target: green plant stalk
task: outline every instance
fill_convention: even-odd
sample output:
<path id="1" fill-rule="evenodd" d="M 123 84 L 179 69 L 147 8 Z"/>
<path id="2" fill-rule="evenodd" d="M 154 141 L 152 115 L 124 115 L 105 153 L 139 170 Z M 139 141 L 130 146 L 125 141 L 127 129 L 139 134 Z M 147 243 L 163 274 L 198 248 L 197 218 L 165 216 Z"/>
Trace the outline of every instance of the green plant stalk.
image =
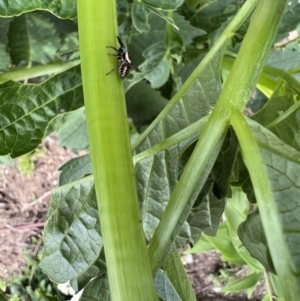
<path id="1" fill-rule="evenodd" d="M 221 148 L 224 139 L 226 135 L 227 127 L 230 121 L 223 118 L 209 118 L 209 119 L 189 160 L 180 179 L 175 188 L 168 204 L 158 226 L 155 231 L 148 247 L 148 252 L 153 275 L 163 263 L 167 256 L 192 207 L 195 200 L 198 194 L 205 183 L 211 169 Z"/>
<path id="2" fill-rule="evenodd" d="M 259 78 L 258 82 L 257 83 L 257 87 L 263 94 L 269 98 L 273 93 L 276 87 L 276 80 L 272 78 L 268 75 L 264 73 L 262 73 Z M 222 68 L 223 68 L 228 71 L 230 71 L 232 68 L 233 64 L 235 60 L 231 57 L 225 57 L 222 62 Z"/>
<path id="3" fill-rule="evenodd" d="M 123 83 L 116 72 L 106 76 L 107 72 L 117 65 L 117 61 L 115 57 L 107 55 L 106 44 L 118 47 L 116 38 L 117 30 L 116 1 L 103 1 L 100 5 L 98 0 L 78 0 L 78 17 L 82 76 L 91 156 L 102 235 L 104 244 L 111 296 L 112 301 L 125 301 L 158 300 L 154 286 L 149 263 L 146 246 L 140 221 L 139 209 L 134 177 L 131 153 Z"/>
<path id="4" fill-rule="evenodd" d="M 168 253 L 185 219 L 183 219 L 183 210 L 192 206 L 193 199 L 191 198 L 196 187 L 206 178 L 208 170 L 208 164 L 217 148 L 218 143 L 225 135 L 231 115 L 236 111 L 241 112 L 249 98 L 258 80 L 268 53 L 273 41 L 285 6 L 286 1 L 278 0 L 261 0 L 252 18 L 247 34 L 246 34 L 239 53 L 225 84 L 218 101 L 207 122 L 195 148 L 173 193 L 162 218 L 157 228 L 149 245 L 148 250 L 152 272 L 154 273 L 164 260 Z M 226 28 L 226 37 L 233 35 Z M 247 1 L 241 10 L 251 2 Z M 197 70 L 202 69 L 198 65 Z M 227 27 L 232 28 L 231 24 Z"/>
<path id="5" fill-rule="evenodd" d="M 296 91 L 295 92 L 299 94 L 300 96 L 300 83 L 291 75 L 287 72 L 274 67 L 266 66 L 264 67 L 264 71 L 270 73 L 268 74 L 274 75 L 279 77 L 292 88 Z"/>
<path id="6" fill-rule="evenodd" d="M 281 227 L 281 223 L 276 205 L 268 179 L 266 171 L 263 165 L 262 159 L 260 155 L 258 146 L 256 142 L 253 134 L 244 117 L 240 112 L 237 112 L 231 116 L 231 123 L 235 130 L 240 143 L 241 148 L 251 179 L 258 204 L 263 225 L 266 235 L 270 251 L 283 293 L 286 300 L 291 300 L 295 301 L 300 300 L 300 296 L 295 276 L 292 271 L 290 255 L 287 248 Z"/>
<path id="7" fill-rule="evenodd" d="M 11 69 L 10 71 L 6 72 L 0 74 L 0 84 L 2 84 L 10 80 L 16 81 L 20 81 L 27 80 L 31 78 L 39 77 L 40 76 L 56 74 L 61 73 L 77 65 L 79 65 L 80 61 L 79 60 L 75 60 L 73 61 L 56 63 L 45 65 L 36 66 L 29 68 L 19 68 Z"/>
<path id="8" fill-rule="evenodd" d="M 165 107 L 157 117 L 151 124 L 136 140 L 132 146 L 132 150 L 139 146 L 141 142 L 145 139 L 157 124 L 166 117 L 170 110 L 175 106 L 178 101 L 182 96 L 188 89 L 192 83 L 196 80 L 199 74 L 205 70 L 206 66 L 210 63 L 217 53 L 227 42 L 233 35 L 236 30 L 244 23 L 247 18 L 252 12 L 259 0 L 247 0 L 238 13 L 233 19 L 228 26 L 221 35 L 211 49 L 203 59 L 187 80 L 181 87 L 171 100 Z"/>

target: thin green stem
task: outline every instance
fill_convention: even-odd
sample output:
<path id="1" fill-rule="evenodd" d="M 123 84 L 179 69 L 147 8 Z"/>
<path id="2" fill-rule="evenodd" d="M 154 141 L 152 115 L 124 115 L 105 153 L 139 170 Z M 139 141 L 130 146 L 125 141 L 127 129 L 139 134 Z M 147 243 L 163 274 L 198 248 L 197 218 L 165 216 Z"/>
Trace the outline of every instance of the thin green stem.
<path id="1" fill-rule="evenodd" d="M 231 116 L 236 112 L 241 112 L 249 98 L 257 82 L 270 48 L 273 42 L 277 28 L 285 6 L 285 1 L 279 0 L 261 0 L 253 16 L 247 33 L 245 37 L 237 58 L 234 63 L 218 101 L 207 122 L 190 159 L 185 168 L 167 206 L 164 214 L 149 245 L 149 256 L 151 263 L 153 273 L 161 265 L 168 253 L 175 238 L 181 227 L 188 210 L 192 205 L 195 199 L 195 194 L 199 188 L 206 180 L 207 176 L 214 161 L 221 142 L 225 135 Z M 169 108 L 176 103 L 178 97 L 184 92 L 196 78 L 203 69 L 207 62 L 203 60 L 192 75 L 183 86 L 181 92 L 176 94 L 168 108 L 161 114 L 166 114 Z M 227 39 L 232 33 L 231 29 L 234 26 L 230 23 L 217 47 L 224 44 Z M 250 11 L 246 15 L 244 9 L 252 9 L 255 1 L 248 0 L 239 12 L 244 16 L 249 15 Z M 207 57 L 211 60 L 211 50 Z M 236 24 L 237 20 L 235 18 L 232 22 Z"/>
<path id="2" fill-rule="evenodd" d="M 172 108 L 175 106 L 178 101 L 184 94 L 188 89 L 192 83 L 196 80 L 199 74 L 204 71 L 207 66 L 212 60 L 220 49 L 226 45 L 227 41 L 231 38 L 234 33 L 244 22 L 247 18 L 252 12 L 256 5 L 259 0 L 248 0 L 243 6 L 238 13 L 233 19 L 228 26 L 221 35 L 211 49 L 203 59 L 187 80 L 181 87 L 171 100 L 157 117 L 152 123 L 140 136 L 133 144 L 132 147 L 134 150 L 148 135 L 157 125 L 160 121 L 164 119 Z"/>
<path id="3" fill-rule="evenodd" d="M 263 225 L 270 250 L 279 280 L 285 296 L 285 300 L 300 300 L 299 297 L 296 279 L 292 271 L 290 255 L 287 248 L 281 226 L 281 223 L 276 205 L 266 170 L 265 170 L 258 146 L 256 142 L 253 134 L 244 117 L 241 112 L 237 112 L 231 116 L 231 123 L 234 128 L 240 143 L 243 156 L 249 172 L 260 211 Z"/>
<path id="4" fill-rule="evenodd" d="M 267 128 L 271 128 L 274 127 L 287 118 L 292 114 L 299 110 L 300 106 L 300 102 L 298 101 L 292 106 L 269 124 L 268 123 Z"/>
<path id="5" fill-rule="evenodd" d="M 0 84 L 2 84 L 10 80 L 17 81 L 24 81 L 33 78 L 41 76 L 56 74 L 61 73 L 77 65 L 79 65 L 80 61 L 78 60 L 74 60 L 76 61 L 65 62 L 55 63 L 53 64 L 36 66 L 29 68 L 19 68 L 13 69 L 7 72 L 0 74 Z"/>

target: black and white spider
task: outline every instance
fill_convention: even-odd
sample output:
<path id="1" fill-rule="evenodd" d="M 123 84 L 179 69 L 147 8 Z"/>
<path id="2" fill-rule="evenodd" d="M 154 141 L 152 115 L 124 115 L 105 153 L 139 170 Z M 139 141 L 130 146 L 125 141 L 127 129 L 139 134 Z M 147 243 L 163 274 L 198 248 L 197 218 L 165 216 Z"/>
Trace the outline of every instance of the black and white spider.
<path id="1" fill-rule="evenodd" d="M 120 48 L 118 49 L 112 46 L 107 46 L 105 47 L 110 48 L 116 51 L 118 53 L 114 54 L 110 54 L 110 53 L 107 55 L 116 56 L 118 61 L 118 65 L 105 75 L 107 75 L 109 74 L 118 68 L 119 76 L 122 80 L 123 79 L 129 74 L 131 67 L 131 58 L 129 53 L 125 51 L 124 46 L 124 45 L 119 37 L 117 36 L 118 41 L 120 45 Z"/>

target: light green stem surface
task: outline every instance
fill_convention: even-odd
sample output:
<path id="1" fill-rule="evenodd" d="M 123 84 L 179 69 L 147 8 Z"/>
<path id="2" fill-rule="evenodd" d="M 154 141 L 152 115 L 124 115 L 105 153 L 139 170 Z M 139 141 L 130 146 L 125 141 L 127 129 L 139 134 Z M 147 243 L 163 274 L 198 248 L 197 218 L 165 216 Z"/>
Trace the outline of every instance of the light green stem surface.
<path id="1" fill-rule="evenodd" d="M 107 55 L 106 45 L 118 47 L 116 38 L 117 30 L 116 1 L 78 0 L 78 15 L 80 46 L 81 65 L 90 149 L 101 228 L 103 239 L 112 301 L 125 301 L 158 300 L 154 287 L 144 238 L 141 226 L 129 138 L 129 133 L 124 93 L 123 82 L 118 76 L 117 72 L 112 73 L 108 76 L 104 75 L 118 64 L 115 57 Z"/>

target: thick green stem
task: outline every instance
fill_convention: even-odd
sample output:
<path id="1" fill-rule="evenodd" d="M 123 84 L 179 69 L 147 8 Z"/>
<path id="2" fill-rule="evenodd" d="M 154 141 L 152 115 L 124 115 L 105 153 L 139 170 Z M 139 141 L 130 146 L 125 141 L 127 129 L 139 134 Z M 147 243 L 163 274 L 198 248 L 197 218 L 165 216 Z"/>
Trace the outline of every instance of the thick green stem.
<path id="1" fill-rule="evenodd" d="M 80 43 L 81 65 L 85 103 L 92 164 L 102 233 L 112 301 L 125 301 L 158 300 L 154 287 L 145 243 L 140 221 L 137 195 L 133 170 L 123 84 L 116 72 L 106 76 L 105 74 L 118 64 L 116 58 L 107 55 L 106 45 L 111 45 L 117 47 L 116 1 L 82 0 L 78 0 L 78 18 Z"/>

